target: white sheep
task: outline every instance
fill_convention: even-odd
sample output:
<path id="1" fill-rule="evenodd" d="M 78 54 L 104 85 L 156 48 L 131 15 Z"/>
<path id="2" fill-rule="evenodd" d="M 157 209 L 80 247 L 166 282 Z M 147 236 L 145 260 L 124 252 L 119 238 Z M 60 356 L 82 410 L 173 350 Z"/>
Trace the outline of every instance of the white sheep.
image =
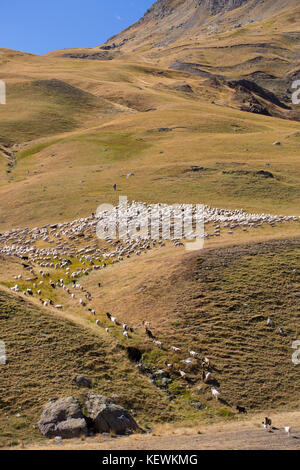
<path id="1" fill-rule="evenodd" d="M 198 355 L 198 353 L 194 351 L 193 352 L 191 349 L 190 354 L 192 357 L 197 357 Z"/>
<path id="2" fill-rule="evenodd" d="M 204 381 L 205 383 L 209 381 L 210 380 L 212 375 L 211 372 L 208 372 L 205 376 Z"/>
<path id="3" fill-rule="evenodd" d="M 193 363 L 190 359 L 187 359 L 180 361 L 188 365 L 192 365 Z"/>
<path id="4" fill-rule="evenodd" d="M 217 400 L 219 399 L 220 393 L 217 389 L 213 387 L 212 389 L 211 387 L 211 392 L 214 398 Z"/>

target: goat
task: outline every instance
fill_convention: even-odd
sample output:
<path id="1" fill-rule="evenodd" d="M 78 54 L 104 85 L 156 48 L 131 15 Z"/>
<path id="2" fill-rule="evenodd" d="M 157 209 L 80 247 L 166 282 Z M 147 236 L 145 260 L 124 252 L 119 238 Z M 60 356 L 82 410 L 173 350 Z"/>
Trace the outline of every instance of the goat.
<path id="1" fill-rule="evenodd" d="M 151 331 L 147 328 L 146 327 L 146 332 L 147 336 L 151 339 L 154 339 L 155 338 Z"/>
<path id="2" fill-rule="evenodd" d="M 264 428 L 265 429 L 269 429 L 267 428 L 271 427 L 272 423 L 272 420 L 270 418 L 266 417 L 265 416 L 265 420 L 262 423 L 262 424 Z"/>
<path id="3" fill-rule="evenodd" d="M 202 363 L 203 369 L 206 365 L 209 369 L 210 365 L 210 359 L 206 357 L 205 357 L 202 359 Z"/>
<path id="4" fill-rule="evenodd" d="M 173 346 L 171 346 L 171 350 L 172 350 L 177 353 L 180 353 L 181 351 L 181 349 L 177 347 Z"/>
<path id="5" fill-rule="evenodd" d="M 246 408 L 242 407 L 238 405 L 237 404 L 236 409 L 240 414 L 247 414 L 247 412 Z"/>

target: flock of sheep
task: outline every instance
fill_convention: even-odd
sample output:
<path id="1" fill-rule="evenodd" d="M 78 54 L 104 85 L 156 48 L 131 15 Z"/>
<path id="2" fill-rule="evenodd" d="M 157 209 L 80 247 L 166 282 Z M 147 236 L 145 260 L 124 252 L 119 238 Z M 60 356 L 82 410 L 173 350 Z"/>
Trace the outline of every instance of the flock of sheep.
<path id="1" fill-rule="evenodd" d="M 230 234 L 234 228 L 240 227 L 244 230 L 253 227 L 257 227 L 267 224 L 273 226 L 277 223 L 300 220 L 296 217 L 292 216 L 275 216 L 268 214 L 254 214 L 248 213 L 242 209 L 233 211 L 222 209 L 214 208 L 204 205 L 177 204 L 175 205 L 138 203 L 134 201 L 131 204 L 121 202 L 118 206 L 110 210 L 101 210 L 101 205 L 97 214 L 98 221 L 97 228 L 97 232 L 100 238 L 105 238 L 107 232 L 116 238 L 118 234 L 120 238 L 126 239 L 129 233 L 130 238 L 142 238 L 146 240 L 160 238 L 173 241 L 177 244 L 181 239 L 189 240 L 197 238 L 207 238 L 220 235 L 220 228 L 228 229 Z M 213 231 L 207 232 L 203 229 L 210 224 L 213 226 Z"/>
<path id="2" fill-rule="evenodd" d="M 64 307 L 59 304 L 55 305 L 51 300 L 41 298 L 43 288 L 45 283 L 53 289 L 61 288 L 91 314 L 96 316 L 95 309 L 87 307 L 93 296 L 81 286 L 78 279 L 83 276 L 134 255 L 139 256 L 152 248 L 165 246 L 165 239 L 173 242 L 175 246 L 183 246 L 183 240 L 220 236 L 221 229 L 230 232 L 239 227 L 243 230 L 268 224 L 272 226 L 280 222 L 298 221 L 298 217 L 276 216 L 265 214 L 250 214 L 242 210 L 232 211 L 197 205 L 182 205 L 170 206 L 163 204 L 150 205 L 133 201 L 130 205 L 121 204 L 110 210 L 101 210 L 87 218 L 82 218 L 69 222 L 45 225 L 40 228 L 32 228 L 16 229 L 0 234 L 0 253 L 6 256 L 14 256 L 21 259 L 24 267 L 31 275 L 24 280 L 32 284 L 23 292 L 26 296 L 37 294 L 44 307 L 53 306 L 60 310 Z M 213 383 L 209 358 L 202 358 L 203 383 Z M 189 350 L 189 358 L 180 361 L 187 367 L 199 361 L 197 352 Z M 145 332 L 157 347 L 162 348 L 162 343 L 155 338 L 151 331 L 149 322 L 144 322 Z M 17 282 L 11 289 L 16 292 L 20 292 L 19 283 L 24 282 L 22 273 L 14 276 Z M 135 332 L 124 323 L 122 333 L 124 337 L 129 338 L 129 332 Z M 211 387 L 212 396 L 218 401 L 220 393 L 215 387 Z M 63 277 L 56 281 L 51 280 L 56 270 Z M 180 355 L 181 349 L 171 345 L 170 350 Z M 109 321 L 118 325 L 116 318 L 107 313 Z M 185 380 L 188 374 L 183 370 L 178 370 L 180 376 Z M 196 229 L 206 227 L 210 227 L 210 232 Z M 39 265 L 39 281 L 35 269 Z M 103 326 L 100 321 L 96 319 L 96 324 Z M 268 325 L 271 326 L 272 319 L 268 319 Z M 238 407 L 240 412 L 245 412 L 243 408 Z M 168 362 L 167 367 L 172 368 L 172 364 Z M 80 292 L 78 300 L 76 290 Z M 109 333 L 110 329 L 106 327 L 106 332 Z"/>
<path id="3" fill-rule="evenodd" d="M 288 216 L 275 216 L 268 214 L 250 214 L 241 209 L 233 211 L 198 205 L 181 205 L 171 206 L 164 204 L 150 205 L 133 201 L 131 204 L 118 206 L 108 211 L 104 210 L 85 218 L 78 219 L 71 222 L 44 225 L 43 227 L 16 229 L 0 234 L 0 253 L 7 256 L 16 256 L 20 258 L 27 258 L 31 261 L 48 268 L 63 269 L 70 263 L 69 258 L 79 258 L 90 264 L 97 260 L 111 260 L 117 262 L 133 254 L 139 255 L 144 251 L 156 246 L 164 246 L 164 240 L 170 240 L 177 246 L 181 245 L 183 240 L 190 240 L 194 238 L 207 238 L 220 235 L 221 228 L 231 233 L 235 228 L 240 227 L 244 230 L 266 224 L 273 226 L 278 223 L 290 221 L 299 221 L 298 217 Z M 106 242 L 106 247 L 99 248 L 97 237 Z M 212 227 L 210 232 L 206 232 L 201 229 L 206 226 Z M 84 274 L 84 268 L 79 274 Z"/>

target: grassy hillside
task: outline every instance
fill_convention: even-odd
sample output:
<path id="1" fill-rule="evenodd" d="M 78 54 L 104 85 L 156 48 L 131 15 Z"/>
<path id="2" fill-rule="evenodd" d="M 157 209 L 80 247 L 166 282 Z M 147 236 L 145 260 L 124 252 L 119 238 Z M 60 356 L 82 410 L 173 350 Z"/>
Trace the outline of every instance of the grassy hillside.
<path id="1" fill-rule="evenodd" d="M 3 169 L 0 176 L 0 226 L 2 230 L 15 226 L 16 219 L 19 226 L 33 226 L 54 221 L 68 220 L 91 213 L 102 203 L 117 203 L 119 193 L 131 199 L 153 202 L 191 202 L 231 208 L 243 208 L 250 211 L 281 213 L 297 216 L 299 204 L 300 169 L 298 155 L 299 143 L 298 124 L 290 121 L 255 115 L 208 103 L 199 92 L 191 97 L 175 90 L 154 89 L 157 79 L 151 75 L 147 87 L 147 91 L 156 110 L 149 112 L 130 111 L 119 114 L 108 122 L 96 125 L 91 129 L 56 135 L 53 139 L 43 139 L 14 148 L 13 166 L 3 155 Z M 255 172 L 268 168 L 275 176 L 271 179 L 255 176 Z M 204 171 L 194 174 L 189 171 L 191 165 L 204 166 Z M 169 86 L 174 83 L 174 79 L 166 78 L 164 82 Z M 116 182 L 118 186 L 118 193 L 113 193 L 112 186 Z M 272 146 L 275 140 L 281 141 L 281 146 Z M 193 86 L 195 80 L 185 80 Z M 132 177 L 125 177 L 130 173 L 135 173 Z"/>
<path id="2" fill-rule="evenodd" d="M 100 336 L 95 329 L 88 331 L 72 322 L 45 312 L 36 306 L 0 290 L 0 339 L 6 343 L 7 365 L 1 365 L 0 404 L 1 408 L 0 445 L 15 445 L 21 441 L 27 442 L 33 439 L 42 439 L 36 425 L 44 405 L 53 397 L 75 396 L 79 399 L 86 390 L 78 387 L 73 381 L 74 377 L 83 374 L 92 379 L 94 391 L 111 397 L 116 394 L 116 401 L 129 409 L 134 408 L 141 424 L 150 424 L 160 420 L 173 420 L 176 416 L 176 411 L 171 409 L 166 396 L 146 379 L 138 373 L 135 366 L 131 364 L 126 355 L 115 341 L 108 340 L 104 335 Z M 148 415 L 151 408 L 151 419 Z"/>
<path id="3" fill-rule="evenodd" d="M 218 385 L 225 408 L 233 411 L 236 404 L 255 410 L 270 410 L 282 407 L 291 409 L 299 404 L 299 368 L 292 363 L 292 343 L 299 338 L 300 326 L 298 317 L 300 304 L 299 289 L 300 285 L 299 268 L 299 238 L 291 239 L 208 248 L 198 254 L 187 254 L 171 251 L 153 253 L 139 260 L 129 260 L 98 275 L 92 275 L 84 284 L 90 290 L 100 278 L 103 288 L 94 300 L 95 309 L 104 311 L 108 309 L 120 320 L 132 325 L 139 325 L 145 320 L 149 320 L 156 339 L 162 342 L 162 351 L 153 344 L 151 354 L 148 350 L 151 343 L 142 332 L 132 336 L 130 343 L 145 350 L 145 361 L 158 367 L 165 367 L 165 361 L 173 364 L 172 377 L 174 381 L 169 388 L 179 395 L 186 393 L 186 389 L 202 403 L 211 403 L 210 385 L 202 383 L 202 366 L 195 364 L 191 369 L 180 362 L 189 357 L 189 350 L 198 351 L 200 357 L 207 356 L 211 359 L 213 383 Z M 186 371 L 188 381 L 182 379 L 178 374 L 179 369 Z M 170 346 L 181 347 L 181 354 L 172 353 Z M 266 321 L 270 317 L 275 323 L 275 328 L 269 328 Z M 283 329 L 285 336 L 279 335 L 279 328 Z M 119 337 L 117 329 L 115 335 Z"/>
<path id="4" fill-rule="evenodd" d="M 291 105 L 291 87 L 298 65 L 299 8 L 294 5 L 279 7 L 269 1 L 261 17 L 258 13 L 254 23 L 234 29 L 233 11 L 223 18 L 229 29 L 214 32 L 204 31 L 196 37 L 182 29 L 180 41 L 149 49 L 147 42 L 143 51 L 131 49 L 130 42 L 107 51 L 100 48 L 57 51 L 42 57 L 1 49 L 2 78 L 7 84 L 7 106 L 0 106 L 0 143 L 9 156 L 0 149 L 0 230 L 16 226 L 33 226 L 54 221 L 68 220 L 91 213 L 102 203 L 116 203 L 119 194 L 125 194 L 131 199 L 153 202 L 195 202 L 230 208 L 244 208 L 250 211 L 298 215 L 300 173 L 299 160 L 298 107 Z M 274 178 L 263 178 L 255 173 L 266 168 L 273 173 Z M 194 174 L 188 171 L 191 165 L 204 166 L 204 171 Z M 238 79 L 250 80 L 253 85 L 241 86 Z M 114 182 L 118 185 L 119 193 L 112 192 Z M 281 141 L 281 146 L 272 146 L 274 141 Z M 251 88 L 255 84 L 265 89 Z"/>
<path id="5" fill-rule="evenodd" d="M 1 314 L 1 339 L 6 343 L 8 363 L 1 367 L 1 400 L 2 418 L 0 427 L 1 445 L 12 445 L 41 438 L 34 426 L 44 403 L 51 398 L 72 395 L 81 398 L 83 391 L 72 382 L 74 375 L 85 374 L 93 380 L 93 390 L 111 396 L 116 393 L 118 402 L 130 409 L 134 409 L 141 425 L 147 427 L 159 422 L 195 423 L 236 418 L 236 404 L 244 406 L 250 411 L 291 410 L 300 405 L 298 367 L 292 363 L 292 343 L 299 338 L 300 325 L 298 320 L 300 283 L 298 266 L 299 252 L 299 239 L 284 239 L 209 248 L 200 253 L 186 254 L 181 250 L 161 249 L 139 258 L 131 259 L 81 279 L 81 284 L 93 294 L 92 304 L 102 324 L 110 327 L 109 335 L 95 324 L 95 318 L 87 314 L 77 302 L 67 301 L 65 293 L 57 291 L 55 301 L 64 303 L 64 310 L 58 314 L 54 309 L 41 309 L 33 298 L 31 304 L 23 296 L 15 297 L 5 291 L 0 292 Z M 128 346 L 138 348 L 143 355 L 143 368 L 161 369 L 169 373 L 170 381 L 161 389 L 154 385 L 134 363 L 129 361 L 125 350 Z M 209 383 L 203 383 L 201 362 L 188 366 L 182 362 L 189 357 L 189 350 L 197 351 L 200 357 L 208 356 L 212 364 L 212 377 Z M 105 316 L 107 310 L 129 325 L 137 328 L 127 341 L 122 334 L 120 327 L 112 325 Z M 143 332 L 142 323 L 145 319 L 150 321 L 155 339 L 162 342 L 162 348 L 157 347 Z M 21 269 L 19 263 L 12 263 L 7 260 L 5 280 Z M 212 400 L 210 387 L 216 384 L 222 395 L 219 403 Z M 275 328 L 267 327 L 266 321 L 270 316 L 275 323 Z M 181 348 L 181 352 L 176 354 L 170 350 L 171 345 Z M 184 370 L 188 376 L 184 380 L 180 375 L 179 370 Z M 201 410 L 194 407 L 194 403 L 201 403 Z M 279 327 L 283 329 L 284 336 L 279 335 Z M 103 286 L 100 290 L 97 286 L 100 280 Z M 172 369 L 167 368 L 166 363 L 172 363 Z"/>
<path id="6" fill-rule="evenodd" d="M 149 203 L 198 203 L 226 209 L 243 209 L 248 212 L 298 216 L 300 200 L 300 110 L 291 103 L 291 84 L 299 74 L 300 9 L 296 1 L 244 2 L 240 9 L 207 16 L 206 1 L 197 12 L 191 0 L 161 2 L 143 20 L 102 46 L 96 48 L 55 51 L 42 57 L 0 48 L 1 79 L 7 84 L 7 104 L 0 107 L 0 232 L 19 227 L 36 227 L 88 216 L 102 203 L 118 204 L 120 196 Z M 114 264 L 109 259 L 105 270 L 93 270 L 94 264 L 77 253 L 71 260 L 72 270 L 89 268 L 79 281 L 93 296 L 88 305 L 97 311 L 96 317 L 62 289 L 54 289 L 43 280 L 37 260 L 29 260 L 37 286 L 20 258 L 0 258 L 0 340 L 6 341 L 8 364 L 1 367 L 0 400 L 0 446 L 41 439 L 35 425 L 44 403 L 51 398 L 72 395 L 81 398 L 82 391 L 72 381 L 74 375 L 84 374 L 92 378 L 94 391 L 111 396 L 117 394 L 117 402 L 135 411 L 137 420 L 145 428 L 164 422 L 186 424 L 236 418 L 237 403 L 253 412 L 296 409 L 300 404 L 298 367 L 292 364 L 292 344 L 300 334 L 299 221 L 229 230 L 222 226 L 220 237 L 206 240 L 204 251 L 188 253 L 167 243 L 164 248 L 148 250 Z M 65 242 L 75 250 L 95 241 L 94 235 L 80 233 L 73 239 L 62 236 L 27 242 L 40 248 L 52 248 Z M 203 383 L 201 362 L 188 367 L 184 361 L 192 349 L 212 360 L 212 380 L 207 384 Z M 136 329 L 127 341 L 120 328 L 108 323 L 107 311 Z M 64 269 L 52 266 L 50 256 L 47 268 L 52 280 L 64 279 L 67 285 L 72 281 Z M 141 367 L 128 358 L 127 346 L 138 348 L 143 358 Z M 146 336 L 141 323 L 149 320 L 155 339 L 162 342 L 162 349 Z M 167 382 L 151 381 L 149 375 L 161 369 L 170 373 Z M 34 296 L 14 295 L 9 290 L 17 281 L 21 291 L 32 288 Z M 49 299 L 64 306 L 61 311 L 42 306 L 41 299 Z M 213 401 L 210 388 L 214 385 L 221 391 L 221 401 Z M 275 329 L 267 327 L 267 317 L 274 319 Z M 180 355 L 172 353 L 170 346 L 181 347 Z M 26 235 L 22 240 L 10 238 L 11 243 L 26 243 Z M 104 253 L 104 243 L 96 241 Z M 101 321 L 102 328 L 97 327 L 96 318 Z M 108 335 L 103 326 L 111 326 Z"/>

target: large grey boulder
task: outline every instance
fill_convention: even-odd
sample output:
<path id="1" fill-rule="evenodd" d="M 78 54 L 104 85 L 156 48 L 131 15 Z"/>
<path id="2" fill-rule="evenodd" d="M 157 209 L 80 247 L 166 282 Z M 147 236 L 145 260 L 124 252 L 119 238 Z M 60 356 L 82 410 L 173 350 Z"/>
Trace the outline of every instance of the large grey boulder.
<path id="1" fill-rule="evenodd" d="M 87 434 L 87 426 L 79 402 L 71 396 L 67 398 L 63 398 L 53 402 L 49 402 L 45 407 L 38 423 L 38 427 L 43 435 L 49 438 L 59 436 L 65 439 L 79 437 Z"/>
<path id="2" fill-rule="evenodd" d="M 115 434 L 129 434 L 135 431 L 140 431 L 139 427 L 127 410 L 116 404 L 110 399 L 104 396 L 91 393 L 89 393 L 86 398 L 85 403 L 85 407 L 89 416 L 93 420 L 95 431 L 101 433 L 107 433 L 111 432 Z"/>

